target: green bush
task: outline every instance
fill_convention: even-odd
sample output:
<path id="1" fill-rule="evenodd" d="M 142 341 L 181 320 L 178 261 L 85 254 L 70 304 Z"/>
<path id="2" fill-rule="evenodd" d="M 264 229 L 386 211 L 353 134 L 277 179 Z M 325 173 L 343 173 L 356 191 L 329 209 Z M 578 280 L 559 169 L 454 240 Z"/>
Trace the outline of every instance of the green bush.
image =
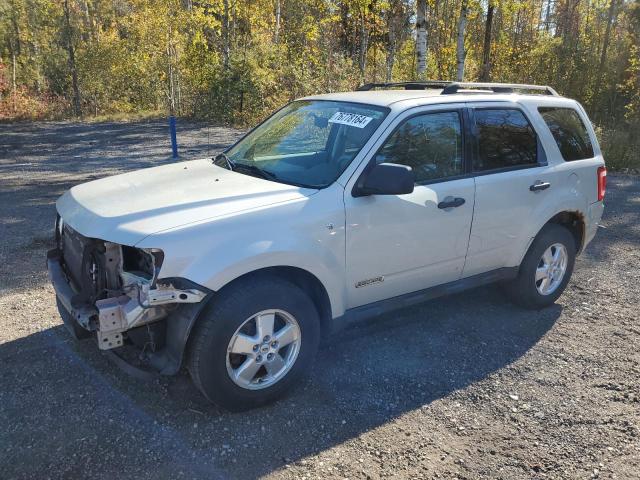
<path id="1" fill-rule="evenodd" d="M 598 127 L 596 130 L 608 170 L 627 173 L 640 173 L 640 124 L 633 124 L 626 123 L 608 127 Z"/>

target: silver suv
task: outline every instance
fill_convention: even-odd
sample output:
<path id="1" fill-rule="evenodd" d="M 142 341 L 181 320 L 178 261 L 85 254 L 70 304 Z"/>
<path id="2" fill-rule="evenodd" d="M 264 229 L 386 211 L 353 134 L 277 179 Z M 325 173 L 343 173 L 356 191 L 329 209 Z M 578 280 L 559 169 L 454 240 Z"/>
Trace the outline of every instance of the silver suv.
<path id="1" fill-rule="evenodd" d="M 510 297 L 524 307 L 540 309 L 553 303 L 567 286 L 576 257 L 594 237 L 603 209 L 607 169 L 585 109 L 546 86 L 425 82 L 367 85 L 356 91 L 307 97 L 288 104 L 214 159 L 203 159 L 146 169 L 78 185 L 57 200 L 56 248 L 48 253 L 48 266 L 62 316 L 75 337 L 95 336 L 101 349 L 119 351 L 127 344 L 138 347 L 145 368 L 174 375 L 185 363 L 197 387 L 212 401 L 236 411 L 262 404 L 281 396 L 311 364 L 322 334 L 330 339 L 348 321 L 490 282 L 501 282 Z"/>

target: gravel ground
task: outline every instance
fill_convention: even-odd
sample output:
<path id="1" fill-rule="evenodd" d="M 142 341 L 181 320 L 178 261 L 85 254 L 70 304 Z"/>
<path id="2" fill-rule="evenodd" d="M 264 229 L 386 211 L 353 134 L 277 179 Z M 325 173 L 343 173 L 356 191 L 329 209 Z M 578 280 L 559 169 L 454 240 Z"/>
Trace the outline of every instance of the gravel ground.
<path id="1" fill-rule="evenodd" d="M 578 261 L 572 282 L 555 306 L 540 312 L 523 311 L 507 303 L 496 288 L 485 287 L 386 315 L 346 331 L 322 349 L 310 377 L 287 398 L 274 405 L 242 414 L 230 414 L 206 403 L 185 374 L 148 382 L 130 378 L 100 353 L 92 341 L 73 342 L 60 322 L 45 271 L 45 252 L 51 243 L 55 199 L 73 184 L 122 171 L 168 162 L 168 136 L 163 122 L 117 124 L 44 123 L 0 125 L 0 478 L 275 478 L 594 478 L 640 478 L 640 318 L 638 295 L 640 276 L 640 178 L 610 175 L 605 217 L 597 238 Z M 238 131 L 182 124 L 178 134 L 184 159 L 210 155 L 237 137 Z"/>

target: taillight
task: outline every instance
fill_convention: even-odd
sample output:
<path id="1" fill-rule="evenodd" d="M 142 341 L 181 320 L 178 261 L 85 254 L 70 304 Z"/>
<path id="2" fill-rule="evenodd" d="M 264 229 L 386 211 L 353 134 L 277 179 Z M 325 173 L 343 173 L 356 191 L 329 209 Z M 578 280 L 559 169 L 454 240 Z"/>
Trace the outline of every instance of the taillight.
<path id="1" fill-rule="evenodd" d="M 606 167 L 602 166 L 597 169 L 597 185 L 598 201 L 603 201 L 606 191 L 607 176 L 607 172 Z"/>

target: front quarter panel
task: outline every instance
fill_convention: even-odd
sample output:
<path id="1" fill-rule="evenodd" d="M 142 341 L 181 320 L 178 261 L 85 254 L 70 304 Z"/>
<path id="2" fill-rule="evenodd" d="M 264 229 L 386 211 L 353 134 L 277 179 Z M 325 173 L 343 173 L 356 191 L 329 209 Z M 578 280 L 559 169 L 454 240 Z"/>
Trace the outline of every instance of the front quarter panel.
<path id="1" fill-rule="evenodd" d="M 336 183 L 331 186 L 305 198 L 167 230 L 151 235 L 135 246 L 162 249 L 166 255 L 159 277 L 183 277 L 216 292 L 233 280 L 245 274 L 268 267 L 291 266 L 306 270 L 321 281 L 328 293 L 334 318 L 344 313 L 345 231 L 343 188 Z"/>

